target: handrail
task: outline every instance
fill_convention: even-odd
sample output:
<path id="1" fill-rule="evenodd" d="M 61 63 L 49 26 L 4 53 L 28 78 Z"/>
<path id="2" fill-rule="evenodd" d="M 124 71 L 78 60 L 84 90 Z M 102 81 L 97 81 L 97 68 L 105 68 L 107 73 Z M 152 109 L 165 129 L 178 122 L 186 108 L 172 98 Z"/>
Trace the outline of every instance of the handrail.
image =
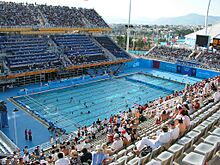
<path id="1" fill-rule="evenodd" d="M 17 151 L 18 149 L 19 148 L 15 145 L 17 144 L 14 144 L 1 130 L 0 132 L 0 136 L 3 141 L 4 142 L 5 142 L 11 151 L 9 152 L 13 153 L 13 151 Z"/>

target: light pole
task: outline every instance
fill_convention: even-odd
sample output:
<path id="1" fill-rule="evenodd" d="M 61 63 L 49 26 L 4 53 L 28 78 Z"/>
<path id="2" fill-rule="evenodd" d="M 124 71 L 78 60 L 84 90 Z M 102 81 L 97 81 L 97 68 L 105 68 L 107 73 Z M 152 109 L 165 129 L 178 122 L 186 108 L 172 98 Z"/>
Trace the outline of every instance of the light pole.
<path id="1" fill-rule="evenodd" d="M 16 107 L 13 111 L 14 123 L 14 127 L 15 141 L 16 146 L 18 143 L 17 131 L 16 120 L 16 113 L 18 110 Z"/>
<path id="2" fill-rule="evenodd" d="M 127 34 L 127 41 L 126 50 L 128 53 L 129 49 L 129 45 L 130 41 L 129 43 L 130 33 L 130 26 L 131 12 L 131 0 L 130 0 L 129 7 L 129 17 L 128 21 Z"/>
<path id="3" fill-rule="evenodd" d="M 205 19 L 205 35 L 207 35 L 208 21 L 209 10 L 210 6 L 211 0 L 209 0 L 207 11 Z"/>

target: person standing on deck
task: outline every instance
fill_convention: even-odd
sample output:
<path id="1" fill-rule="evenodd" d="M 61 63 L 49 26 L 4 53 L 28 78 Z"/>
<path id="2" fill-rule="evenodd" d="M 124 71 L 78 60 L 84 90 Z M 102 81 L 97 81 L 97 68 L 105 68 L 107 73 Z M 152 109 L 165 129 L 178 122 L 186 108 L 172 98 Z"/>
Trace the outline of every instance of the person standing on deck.
<path id="1" fill-rule="evenodd" d="M 25 140 L 28 140 L 28 131 L 29 130 L 25 129 Z"/>
<path id="2" fill-rule="evenodd" d="M 28 132 L 29 140 L 32 141 L 32 132 L 30 128 Z"/>

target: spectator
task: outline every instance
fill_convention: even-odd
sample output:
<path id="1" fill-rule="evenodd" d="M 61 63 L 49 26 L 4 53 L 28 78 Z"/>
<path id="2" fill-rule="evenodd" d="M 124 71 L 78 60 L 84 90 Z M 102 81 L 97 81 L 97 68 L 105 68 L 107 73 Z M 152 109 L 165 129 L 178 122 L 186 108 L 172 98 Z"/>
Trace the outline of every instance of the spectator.
<path id="1" fill-rule="evenodd" d="M 91 164 L 92 160 L 92 154 L 89 152 L 88 151 L 85 147 L 84 149 L 83 147 L 82 152 L 83 153 L 80 158 L 82 163 L 86 163 Z"/>
<path id="2" fill-rule="evenodd" d="M 153 149 L 158 148 L 158 147 L 166 144 L 170 142 L 171 140 L 171 136 L 169 131 L 168 133 L 168 129 L 167 125 L 164 125 L 161 127 L 161 131 L 163 132 L 158 133 L 158 136 L 157 136 L 152 139 L 150 139 L 147 137 L 141 138 L 143 139 L 139 141 L 137 145 L 137 150 L 135 150 L 141 152 L 142 149 L 146 147 L 144 146 L 149 146 Z"/>
<path id="3" fill-rule="evenodd" d="M 169 116 L 166 110 L 163 110 L 161 115 L 160 116 L 160 121 L 162 122 L 166 121 L 169 117 Z"/>
<path id="4" fill-rule="evenodd" d="M 220 101 L 220 87 L 219 87 L 213 91 L 216 93 L 213 94 L 214 102 L 216 102 Z"/>
<path id="5" fill-rule="evenodd" d="M 123 142 L 121 138 L 120 139 L 119 134 L 115 134 L 114 136 L 114 140 L 111 146 L 112 151 L 115 152 L 121 149 L 122 147 L 123 149 Z"/>
<path id="6" fill-rule="evenodd" d="M 30 158 L 29 153 L 25 153 L 23 157 L 23 161 L 26 165 L 27 164 L 30 162 L 29 156 Z"/>
<path id="7" fill-rule="evenodd" d="M 175 126 L 175 123 L 173 119 L 171 119 L 168 123 L 169 127 L 169 131 L 171 136 L 171 140 L 174 141 L 179 137 L 179 133 L 180 131 L 178 126 Z"/>
<path id="8" fill-rule="evenodd" d="M 58 159 L 55 163 L 55 165 L 70 165 L 70 160 L 68 158 L 64 158 L 64 154 L 61 152 L 59 153 L 58 154 Z"/>
<path id="9" fill-rule="evenodd" d="M 179 127 L 180 136 L 184 135 L 185 131 L 186 131 L 186 127 L 185 123 L 184 123 L 181 115 L 177 115 L 174 121 L 175 121 L 175 126 L 178 127 Z"/>
<path id="10" fill-rule="evenodd" d="M 77 151 L 76 150 L 72 150 L 70 154 L 71 158 L 70 160 L 71 164 L 72 165 L 82 165 L 80 158 Z"/>
<path id="11" fill-rule="evenodd" d="M 91 165 L 101 165 L 105 162 L 108 162 L 110 160 L 106 154 L 104 154 L 102 147 L 99 145 L 96 146 L 96 151 L 92 152 L 92 161 Z"/>
<path id="12" fill-rule="evenodd" d="M 182 116 L 183 121 L 186 126 L 186 128 L 187 130 L 190 126 L 190 118 L 187 110 L 184 110 L 182 113 L 183 118 Z"/>

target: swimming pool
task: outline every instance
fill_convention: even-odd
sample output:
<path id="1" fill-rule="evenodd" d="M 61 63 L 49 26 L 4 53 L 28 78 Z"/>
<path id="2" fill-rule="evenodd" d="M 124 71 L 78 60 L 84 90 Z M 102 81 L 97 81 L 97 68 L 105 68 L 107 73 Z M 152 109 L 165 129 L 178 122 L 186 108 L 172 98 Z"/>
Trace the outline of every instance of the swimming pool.
<path id="1" fill-rule="evenodd" d="M 89 126 L 90 125 L 99 118 L 99 119 L 103 120 L 105 118 L 110 117 L 110 115 L 119 113 L 121 111 L 125 111 L 132 107 L 135 103 L 138 104 L 143 104 L 156 99 L 156 98 L 163 97 L 172 93 L 173 93 L 173 90 L 182 90 L 186 86 L 182 83 L 176 82 L 166 79 L 159 78 L 143 74 L 132 74 L 130 75 L 112 79 L 75 86 L 38 93 L 29 95 L 26 95 L 15 98 L 15 100 L 25 106 L 29 109 L 38 113 L 40 117 L 45 119 L 51 122 L 56 126 L 60 128 L 65 129 L 67 133 L 71 133 L 77 129 L 77 127 L 81 127 L 85 125 Z"/>

